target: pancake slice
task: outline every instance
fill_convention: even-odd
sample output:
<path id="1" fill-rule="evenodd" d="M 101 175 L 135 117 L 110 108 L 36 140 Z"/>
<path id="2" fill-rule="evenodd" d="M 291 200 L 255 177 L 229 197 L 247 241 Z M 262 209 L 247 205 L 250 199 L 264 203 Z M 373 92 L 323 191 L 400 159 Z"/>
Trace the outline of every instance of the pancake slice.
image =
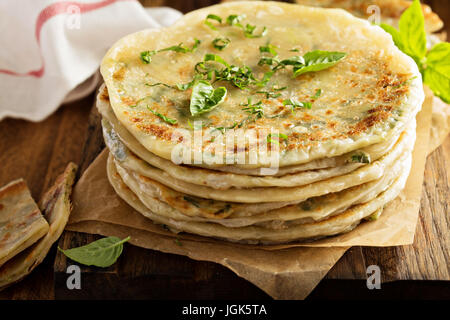
<path id="1" fill-rule="evenodd" d="M 51 247 L 58 239 L 62 233 L 66 225 L 71 209 L 70 196 L 75 178 L 77 167 L 74 163 L 70 163 L 66 168 L 63 174 L 60 175 L 53 186 L 43 197 L 39 203 L 39 207 L 44 214 L 45 218 L 48 222 L 49 228 L 45 236 L 33 245 L 20 253 L 0 267 L 0 290 L 20 280 L 30 273 L 33 269 L 43 261 Z"/>
<path id="2" fill-rule="evenodd" d="M 21 178 L 8 184 L 0 189 L 0 266 L 30 246 L 47 233 L 49 226 L 31 195 L 24 181 Z"/>

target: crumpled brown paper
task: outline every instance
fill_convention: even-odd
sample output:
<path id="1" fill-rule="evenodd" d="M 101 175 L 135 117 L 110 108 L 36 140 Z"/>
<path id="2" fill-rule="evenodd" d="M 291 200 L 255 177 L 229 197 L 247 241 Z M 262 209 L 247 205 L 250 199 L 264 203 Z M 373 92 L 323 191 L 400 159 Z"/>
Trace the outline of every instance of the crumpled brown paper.
<path id="1" fill-rule="evenodd" d="M 371 246 L 387 246 L 412 244 L 418 215 L 425 160 L 427 149 L 419 146 L 427 146 L 429 137 L 431 118 L 431 99 L 427 98 L 421 111 L 417 117 L 417 137 L 413 155 L 412 169 L 405 189 L 397 199 L 387 206 L 379 219 L 372 222 L 365 222 L 349 233 L 309 243 L 268 246 L 256 246 L 231 243 L 183 233 L 176 235 L 153 223 L 130 207 L 116 195 L 106 176 L 106 168 L 107 150 L 103 151 L 85 172 L 75 187 L 73 197 L 73 209 L 67 230 L 122 237 L 131 236 L 130 243 L 142 247 L 164 252 L 184 255 L 197 260 L 204 260 L 220 263 L 254 284 L 276 299 L 303 299 L 308 295 L 350 246 L 358 245 Z"/>

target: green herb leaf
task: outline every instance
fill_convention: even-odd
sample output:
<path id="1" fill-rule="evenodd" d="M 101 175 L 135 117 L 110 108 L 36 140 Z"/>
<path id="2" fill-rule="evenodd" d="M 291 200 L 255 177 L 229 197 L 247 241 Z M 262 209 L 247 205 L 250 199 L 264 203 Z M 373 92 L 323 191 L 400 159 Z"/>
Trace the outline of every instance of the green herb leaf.
<path id="1" fill-rule="evenodd" d="M 58 247 L 61 252 L 69 258 L 74 261 L 87 266 L 108 267 L 115 263 L 117 259 L 121 254 L 123 250 L 123 243 L 127 242 L 131 238 L 129 237 L 122 240 L 116 237 L 106 237 L 93 242 L 87 245 L 75 248 L 64 250 Z"/>
<path id="2" fill-rule="evenodd" d="M 403 47 L 402 51 L 413 57 L 417 61 L 424 57 L 426 53 L 426 35 L 424 27 L 424 19 L 421 7 L 419 0 L 414 0 L 410 7 L 404 11 L 400 18 L 399 22 L 399 26 L 400 36 L 402 40 L 401 42 Z"/>
<path id="3" fill-rule="evenodd" d="M 172 124 L 176 124 L 177 122 L 177 120 L 176 119 L 172 119 L 167 117 L 160 113 L 153 110 L 147 106 L 147 109 L 154 114 L 160 118 L 167 123 Z"/>
<path id="4" fill-rule="evenodd" d="M 278 58 L 276 57 L 261 57 L 258 63 L 259 66 L 268 65 L 270 66 L 275 65 L 277 66 L 280 65 L 280 62 Z"/>
<path id="5" fill-rule="evenodd" d="M 276 56 L 277 55 L 276 46 L 269 44 L 266 46 L 260 46 L 259 49 L 260 53 L 268 53 L 274 56 Z"/>
<path id="6" fill-rule="evenodd" d="M 319 98 L 322 92 L 323 91 L 319 88 L 320 89 L 317 89 L 313 97 L 313 99 L 315 99 Z"/>
<path id="7" fill-rule="evenodd" d="M 189 82 L 184 84 L 176 84 L 176 86 L 179 90 L 184 91 L 191 88 L 200 77 L 200 75 L 196 74 L 193 79 Z"/>
<path id="8" fill-rule="evenodd" d="M 246 107 L 242 109 L 242 110 L 250 114 L 255 116 L 256 120 L 257 119 L 261 118 L 264 114 L 263 105 L 262 106 L 262 101 L 260 101 L 254 104 L 252 103 L 252 99 L 253 98 L 249 97 L 247 99 L 247 104 L 241 104 L 241 105 Z"/>
<path id="9" fill-rule="evenodd" d="M 352 162 L 359 163 L 364 163 L 368 164 L 371 162 L 370 155 L 367 154 L 363 152 L 359 152 L 361 153 L 354 154 L 351 158 Z"/>
<path id="10" fill-rule="evenodd" d="M 304 65 L 294 65 L 294 77 L 296 77 L 307 72 L 318 71 L 326 69 L 334 65 L 339 61 L 346 56 L 346 53 L 340 52 L 332 52 L 326 51 L 316 50 L 307 53 L 303 56 L 304 60 Z"/>
<path id="11" fill-rule="evenodd" d="M 224 59 L 217 55 L 213 54 L 211 54 L 207 53 L 206 55 L 205 53 L 204 60 L 205 62 L 210 61 L 218 62 L 222 64 L 227 67 L 231 67 L 230 66 Z"/>
<path id="12" fill-rule="evenodd" d="M 213 14 L 209 14 L 206 18 L 204 22 L 207 26 L 208 25 L 211 29 L 216 30 L 218 29 L 213 25 L 214 24 L 210 21 L 207 20 L 214 20 L 220 23 L 221 25 L 222 21 L 221 17 L 218 16 Z"/>
<path id="13" fill-rule="evenodd" d="M 174 89 L 175 87 L 164 83 L 158 82 L 159 83 L 155 83 L 151 84 L 145 83 L 145 85 L 150 87 L 159 86 L 161 85 L 166 87 L 169 88 Z"/>
<path id="14" fill-rule="evenodd" d="M 246 18 L 246 15 L 244 14 L 242 15 L 229 15 L 226 20 L 226 23 L 231 26 L 237 26 L 243 28 L 243 27 L 240 23 L 242 20 Z"/>
<path id="15" fill-rule="evenodd" d="M 245 28 L 244 29 L 243 28 L 245 37 L 250 38 L 259 38 L 265 36 L 267 33 L 267 28 L 264 26 L 260 34 L 254 34 L 256 27 L 255 25 L 246 24 Z"/>
<path id="16" fill-rule="evenodd" d="M 264 72 L 263 78 L 260 80 L 256 81 L 256 83 L 255 84 L 260 87 L 263 87 L 267 85 L 267 84 L 270 80 L 274 73 L 274 71 L 269 71 L 265 73 Z"/>
<path id="17" fill-rule="evenodd" d="M 200 208 L 200 206 L 196 199 L 192 198 L 193 197 L 183 196 L 183 199 L 188 202 L 195 206 L 195 207 Z"/>
<path id="18" fill-rule="evenodd" d="M 232 41 L 228 38 L 217 38 L 212 41 L 212 43 L 213 47 L 221 51 Z"/>
<path id="19" fill-rule="evenodd" d="M 424 74 L 424 82 L 431 88 L 435 95 L 441 98 L 445 103 L 450 103 L 450 43 L 444 42 L 436 45 L 431 49 L 427 55 L 426 60 L 427 65 Z"/>
<path id="20" fill-rule="evenodd" d="M 256 93 L 258 93 L 265 94 L 266 98 L 267 99 L 272 98 L 276 98 L 281 96 L 281 93 L 277 93 L 268 91 L 256 91 Z"/>
<path id="21" fill-rule="evenodd" d="M 173 51 L 181 53 L 195 52 L 195 51 L 198 47 L 200 45 L 201 41 L 197 39 L 193 40 L 195 41 L 192 47 L 192 48 L 185 47 L 184 48 L 183 43 L 181 43 L 175 46 L 173 46 L 158 50 L 157 52 L 169 51 Z"/>
<path id="22" fill-rule="evenodd" d="M 279 144 L 279 140 L 275 140 L 271 138 L 273 137 L 276 137 L 283 140 L 287 141 L 288 140 L 288 136 L 285 134 L 279 133 L 281 134 L 268 134 L 267 137 L 267 142 L 270 143 Z"/>
<path id="23" fill-rule="evenodd" d="M 296 98 L 290 98 L 292 99 L 287 99 L 283 101 L 283 106 L 290 105 L 292 106 L 292 112 L 294 112 L 295 108 L 302 108 L 311 109 L 312 105 L 310 102 L 300 102 L 295 99 Z"/>
<path id="24" fill-rule="evenodd" d="M 142 51 L 140 54 L 141 61 L 147 64 L 151 63 L 152 59 L 152 56 L 156 54 L 157 53 L 167 51 L 173 51 L 183 53 L 194 52 L 198 47 L 201 43 L 201 41 L 197 39 L 195 39 L 192 48 L 188 48 L 183 46 L 183 42 L 178 45 L 165 48 L 158 50 L 146 51 Z"/>
<path id="25" fill-rule="evenodd" d="M 151 63 L 152 59 L 152 56 L 157 53 L 155 52 L 157 51 L 154 50 L 150 51 L 144 51 L 140 53 L 140 57 L 143 63 L 147 64 Z"/>
<path id="26" fill-rule="evenodd" d="M 299 66 L 299 67 L 305 64 L 305 60 L 304 57 L 300 56 L 292 56 L 292 57 L 285 59 L 280 62 L 281 65 L 286 66 L 286 65 Z"/>
<path id="27" fill-rule="evenodd" d="M 190 111 L 193 116 L 204 113 L 210 111 L 216 107 L 225 100 L 226 95 L 227 91 L 225 87 L 221 87 L 214 89 L 209 82 L 204 80 L 200 80 L 193 86 L 192 93 L 190 101 Z"/>

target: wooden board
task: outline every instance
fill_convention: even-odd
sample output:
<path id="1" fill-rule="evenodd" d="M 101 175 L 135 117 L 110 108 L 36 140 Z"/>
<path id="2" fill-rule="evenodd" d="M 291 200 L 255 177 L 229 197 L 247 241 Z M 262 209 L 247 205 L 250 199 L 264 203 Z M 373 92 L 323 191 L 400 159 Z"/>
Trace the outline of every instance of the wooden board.
<path id="1" fill-rule="evenodd" d="M 388 248 L 367 248 L 355 247 L 349 250 L 330 271 L 326 277 L 312 293 L 309 298 L 356 298 L 371 297 L 450 298 L 449 273 L 449 225 L 450 137 L 445 143 L 427 158 L 419 224 L 414 245 Z M 114 266 L 105 270 L 97 268 L 82 268 L 82 290 L 66 290 L 66 269 L 68 263 L 63 255 L 56 254 L 55 246 L 43 263 L 25 280 L 0 293 L 0 299 L 105 298 L 168 298 L 203 298 L 207 299 L 222 298 L 269 298 L 265 293 L 219 264 L 195 261 L 188 258 L 126 245 L 123 254 Z M 21 176 L 26 180 L 35 199 L 39 198 L 70 160 L 80 165 L 80 172 L 84 171 L 103 147 L 98 113 L 91 109 L 94 99 L 94 94 L 82 100 L 63 107 L 44 121 L 38 123 L 9 119 L 0 122 L 0 186 Z M 148 6 L 170 6 L 185 12 L 215 3 L 208 0 L 141 1 Z M 381 285 L 383 290 L 367 290 L 365 283 L 367 265 L 376 264 L 381 267 L 383 281 L 401 280 Z M 98 236 L 69 232 L 65 232 L 58 245 L 65 248 L 77 246 L 93 241 Z M 441 1 L 432 1 L 431 5 L 450 26 L 450 19 L 447 5 Z"/>

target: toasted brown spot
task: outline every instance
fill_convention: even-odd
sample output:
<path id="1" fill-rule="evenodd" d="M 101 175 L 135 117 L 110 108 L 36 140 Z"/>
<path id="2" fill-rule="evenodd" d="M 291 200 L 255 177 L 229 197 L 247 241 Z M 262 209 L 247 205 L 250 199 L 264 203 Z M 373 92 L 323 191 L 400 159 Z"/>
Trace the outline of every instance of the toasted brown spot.
<path id="1" fill-rule="evenodd" d="M 106 88 L 106 85 L 103 91 L 102 89 L 102 93 L 101 91 L 99 98 L 104 101 L 109 102 L 109 94 Z"/>
<path id="2" fill-rule="evenodd" d="M 126 69 L 125 67 L 121 67 L 121 68 L 114 72 L 113 74 L 113 78 L 118 81 L 122 81 L 123 80 L 125 75 Z"/>
<path id="3" fill-rule="evenodd" d="M 121 99 L 123 103 L 129 106 L 137 104 L 135 103 L 137 102 L 133 99 L 129 97 L 126 97 L 122 96 Z"/>
<path id="4" fill-rule="evenodd" d="M 166 127 L 153 124 L 145 125 L 147 124 L 138 124 L 137 127 L 141 130 L 149 134 L 151 134 L 159 138 L 166 140 L 171 140 L 171 131 L 170 129 Z"/>

